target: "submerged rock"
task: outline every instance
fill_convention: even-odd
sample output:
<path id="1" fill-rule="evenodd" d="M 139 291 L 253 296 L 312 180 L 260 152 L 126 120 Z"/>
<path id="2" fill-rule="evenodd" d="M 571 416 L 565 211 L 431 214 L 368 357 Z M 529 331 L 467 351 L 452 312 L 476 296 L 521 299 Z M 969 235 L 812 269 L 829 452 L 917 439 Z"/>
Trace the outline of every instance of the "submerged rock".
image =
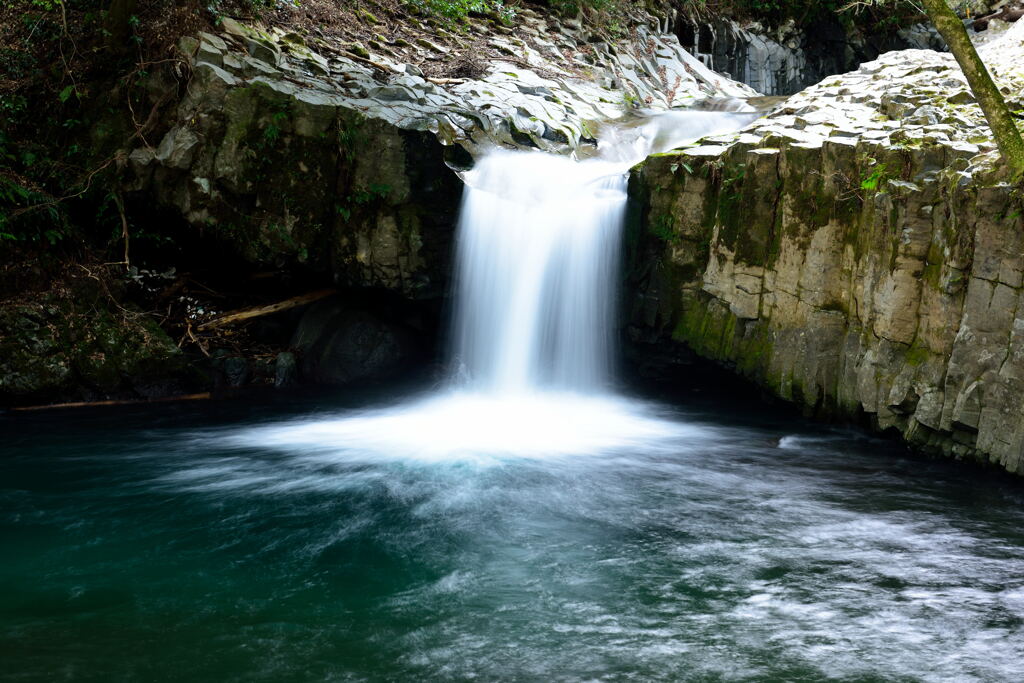
<path id="1" fill-rule="evenodd" d="M 299 378 L 299 368 L 297 359 L 294 353 L 290 352 L 282 352 L 276 355 L 274 366 L 274 386 L 280 389 L 293 387 L 298 384 Z"/>
<path id="2" fill-rule="evenodd" d="M 223 369 L 228 387 L 235 388 L 243 387 L 248 384 L 252 374 L 249 362 L 246 358 L 234 356 L 226 358 L 223 362 Z"/>

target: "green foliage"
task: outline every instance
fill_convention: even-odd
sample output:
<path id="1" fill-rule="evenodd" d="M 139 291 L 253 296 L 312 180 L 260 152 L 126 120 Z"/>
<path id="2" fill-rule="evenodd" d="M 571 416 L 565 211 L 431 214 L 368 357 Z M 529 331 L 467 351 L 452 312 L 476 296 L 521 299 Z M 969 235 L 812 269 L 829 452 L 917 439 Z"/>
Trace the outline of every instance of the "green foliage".
<path id="1" fill-rule="evenodd" d="M 792 19 L 799 25 L 837 16 L 843 23 L 855 23 L 870 33 L 893 30 L 922 19 L 916 3 L 910 0 L 681 0 L 683 10 L 697 16 L 724 15 L 739 19 L 749 19 L 772 25 L 777 25 Z"/>
<path id="2" fill-rule="evenodd" d="M 339 203 L 336 203 L 335 207 L 336 213 L 346 221 L 350 220 L 355 208 L 367 205 L 379 200 L 385 199 L 392 189 L 388 184 L 371 183 L 370 185 L 364 188 L 356 189 Z"/>
<path id="3" fill-rule="evenodd" d="M 0 242 L 22 242 L 54 245 L 67 236 L 66 225 L 56 203 L 49 197 L 32 186 L 28 180 L 8 169 L 18 168 L 29 169 L 39 161 L 34 152 L 25 150 L 18 155 L 9 143 L 5 133 L 0 129 Z"/>
<path id="4" fill-rule="evenodd" d="M 658 239 L 670 245 L 677 246 L 682 242 L 682 238 L 675 229 L 673 217 L 666 215 L 661 215 L 651 221 L 650 226 L 650 232 Z"/>
<path id="5" fill-rule="evenodd" d="M 354 161 L 359 150 L 365 141 L 365 132 L 361 129 L 365 118 L 360 114 L 356 113 L 350 117 L 349 121 L 338 119 L 336 123 L 336 139 L 341 155 L 350 163 Z"/>
<path id="6" fill-rule="evenodd" d="M 404 0 L 407 5 L 420 13 L 438 17 L 449 20 L 460 20 L 471 14 L 486 15 L 493 16 L 505 24 L 511 24 L 515 16 L 515 8 L 508 6 L 501 0 Z"/>
<path id="7" fill-rule="evenodd" d="M 867 169 L 861 180 L 860 185 L 861 189 L 869 191 L 876 191 L 887 177 L 886 172 L 886 164 L 878 164 L 870 168 L 871 172 L 867 174 Z"/>
<path id="8" fill-rule="evenodd" d="M 55 245 L 69 235 L 62 216 L 55 202 L 48 201 L 48 197 L 24 185 L 16 179 L 0 176 L 0 242 L 22 242 Z"/>
<path id="9" fill-rule="evenodd" d="M 821 18 L 826 15 L 834 15 L 838 13 L 850 4 L 850 0 L 731 0 L 732 9 L 736 14 L 748 16 L 757 20 L 772 23 L 793 19 L 800 23 Z"/>
<path id="10" fill-rule="evenodd" d="M 611 13 L 615 13 L 625 5 L 629 4 L 629 0 L 549 0 L 549 4 L 557 13 L 567 16 L 576 16 L 585 8 L 598 12 Z M 684 0 L 684 4 L 689 1 L 691 0 Z"/>
<path id="11" fill-rule="evenodd" d="M 299 0 L 236 0 L 230 3 L 225 0 L 211 0 L 207 5 L 208 9 L 213 12 L 215 16 L 220 17 L 222 11 L 227 11 L 236 10 L 240 8 L 257 15 L 265 10 L 274 8 L 280 5 L 289 5 L 300 6 Z"/>
<path id="12" fill-rule="evenodd" d="M 674 175 L 679 169 L 681 167 L 685 170 L 687 174 L 692 175 L 694 172 L 692 167 L 688 164 L 684 162 L 675 162 L 670 167 L 670 172 Z"/>
<path id="13" fill-rule="evenodd" d="M 289 118 L 289 112 L 287 106 L 282 109 L 277 111 L 271 116 L 271 120 L 265 128 L 263 134 L 263 141 L 258 145 L 261 149 L 272 147 L 275 145 L 281 134 L 281 125 Z"/>

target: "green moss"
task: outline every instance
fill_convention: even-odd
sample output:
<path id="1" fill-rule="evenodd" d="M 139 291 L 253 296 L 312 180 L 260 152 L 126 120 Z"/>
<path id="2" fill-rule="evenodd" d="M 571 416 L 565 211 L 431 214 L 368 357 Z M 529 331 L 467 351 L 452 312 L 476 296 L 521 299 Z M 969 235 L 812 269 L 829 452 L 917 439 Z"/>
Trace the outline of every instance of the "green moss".
<path id="1" fill-rule="evenodd" d="M 663 214 L 653 218 L 649 222 L 649 230 L 651 234 L 669 245 L 677 246 L 682 242 L 682 238 L 675 228 L 673 216 Z"/>
<path id="2" fill-rule="evenodd" d="M 826 225 L 833 215 L 834 198 L 826 195 L 823 186 L 818 182 L 809 187 L 799 186 L 787 193 L 787 197 L 790 201 L 794 215 L 799 222 L 812 229 Z"/>
<path id="3" fill-rule="evenodd" d="M 721 178 L 717 193 L 717 217 L 719 241 L 735 254 L 737 260 L 750 265 L 768 267 L 778 252 L 777 245 L 778 240 L 780 188 L 776 157 L 770 156 L 754 157 L 750 163 L 731 163 L 727 160 L 725 166 L 719 169 L 709 163 L 709 182 L 714 183 L 717 178 Z"/>
<path id="4" fill-rule="evenodd" d="M 930 286 L 934 290 L 940 290 L 940 279 L 942 267 L 941 264 L 934 264 L 930 263 L 925 265 L 922 274 L 922 280 Z"/>
<path id="5" fill-rule="evenodd" d="M 49 294 L 42 303 L 9 306 L 0 310 L 0 404 L 9 401 L 15 403 L 91 397 L 131 392 L 134 385 L 144 386 L 173 377 L 186 377 L 192 374 L 185 357 L 153 320 L 144 314 L 114 307 L 114 303 L 105 293 L 88 291 L 81 287 L 72 287 L 68 294 Z"/>
<path id="6" fill-rule="evenodd" d="M 363 125 L 367 119 L 360 112 L 342 110 L 339 114 L 336 124 L 336 139 L 341 156 L 351 164 L 363 150 L 368 137 Z"/>
<path id="7" fill-rule="evenodd" d="M 763 321 L 758 321 L 752 325 L 752 333 L 744 337 L 740 354 L 736 361 L 737 368 L 741 374 L 749 378 L 755 378 L 764 377 L 774 352 L 774 346 L 768 325 Z"/>
<path id="8" fill-rule="evenodd" d="M 370 55 L 369 51 L 362 45 L 358 43 L 351 43 L 346 48 L 349 52 L 355 55 L 364 59 L 369 59 Z"/>
<path id="9" fill-rule="evenodd" d="M 907 365 L 914 366 L 919 366 L 926 362 L 932 355 L 931 351 L 926 347 L 922 345 L 916 340 L 909 348 L 904 355 L 904 360 Z"/>
<path id="10" fill-rule="evenodd" d="M 647 157 L 647 161 L 658 159 L 674 159 L 685 156 L 684 152 L 677 150 L 671 150 L 666 152 L 652 154 Z M 642 162 L 638 165 L 644 165 L 647 162 Z"/>

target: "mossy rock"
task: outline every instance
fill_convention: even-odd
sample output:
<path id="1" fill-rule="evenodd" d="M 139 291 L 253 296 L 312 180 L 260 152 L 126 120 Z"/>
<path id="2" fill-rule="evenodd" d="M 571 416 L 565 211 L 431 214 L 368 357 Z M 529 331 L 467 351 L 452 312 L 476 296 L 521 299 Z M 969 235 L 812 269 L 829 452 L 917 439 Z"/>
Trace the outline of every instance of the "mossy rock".
<path id="1" fill-rule="evenodd" d="M 202 384 L 203 380 L 184 355 L 154 320 L 141 313 L 116 308 L 111 301 L 76 300 L 51 296 L 41 303 L 14 305 L 0 308 L 0 405 L 14 405 L 38 402 L 103 399 L 112 397 L 145 398 L 178 393 Z"/>

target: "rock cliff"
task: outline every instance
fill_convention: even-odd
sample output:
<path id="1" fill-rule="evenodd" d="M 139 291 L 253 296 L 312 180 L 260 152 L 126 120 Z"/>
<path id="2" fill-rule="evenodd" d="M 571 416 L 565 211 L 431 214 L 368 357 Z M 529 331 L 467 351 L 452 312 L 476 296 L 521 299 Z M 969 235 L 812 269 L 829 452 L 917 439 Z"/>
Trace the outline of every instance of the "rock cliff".
<path id="1" fill-rule="evenodd" d="M 119 336 L 97 351 L 82 339 L 74 296 L 41 294 L 28 308 L 5 296 L 0 337 L 11 341 L 0 389 L 0 405 L 83 398 L 148 397 L 151 371 L 133 370 L 149 349 L 165 377 L 184 372 L 187 354 L 217 384 L 232 386 L 298 373 L 306 380 L 340 381 L 373 375 L 353 367 L 368 364 L 389 372 L 434 344 L 442 300 L 449 290 L 453 236 L 462 188 L 458 172 L 472 164 L 472 156 L 494 145 L 583 156 L 593 154 L 601 127 L 611 122 L 710 99 L 754 95 L 752 89 L 716 74 L 688 53 L 643 10 L 632 11 L 615 30 L 522 7 L 512 27 L 484 15 L 450 23 L 404 15 L 402 22 L 383 22 L 364 11 L 352 16 L 356 30 L 326 28 L 317 24 L 240 22 L 227 17 L 178 41 L 177 55 L 139 78 L 130 113 L 99 103 L 89 145 L 115 161 L 118 172 L 111 180 L 109 213 L 120 213 L 125 261 L 87 264 L 113 294 L 91 298 L 99 325 L 109 314 Z M 233 310 L 331 286 L 343 301 L 332 314 L 246 327 L 247 332 L 203 329 L 203 324 Z M 146 254 L 133 238 L 129 270 L 129 233 L 144 233 L 158 246 Z M 143 271 L 175 273 L 140 286 L 135 275 Z M 392 349 L 370 364 L 372 345 Z M 107 373 L 101 382 L 90 368 L 101 360 Z M 138 353 L 112 353 L 120 339 Z M 324 349 L 333 344 L 346 350 L 336 358 Z M 304 343 L 295 328 L 312 327 Z M 230 294 L 210 289 L 217 278 Z M 269 12 L 267 18 L 297 14 Z"/>
<path id="2" fill-rule="evenodd" d="M 831 78 L 791 99 L 778 111 L 737 134 L 705 140 L 696 146 L 650 159 L 634 171 L 631 190 L 641 210 L 632 274 L 631 337 L 643 345 L 671 339 L 726 365 L 813 414 L 868 419 L 878 430 L 894 430 L 915 446 L 954 457 L 994 462 L 1012 472 L 1024 472 L 1024 223 L 1021 190 L 1000 180 L 990 135 L 952 57 L 931 51 L 892 52 L 852 73 Z M 1024 95 L 1024 25 L 984 48 L 984 55 L 1015 109 Z"/>
<path id="3" fill-rule="evenodd" d="M 654 19 L 640 20 L 617 45 L 603 42 L 577 22 L 564 23 L 522 9 L 517 30 L 506 34 L 483 22 L 470 23 L 467 37 L 435 31 L 436 42 L 403 40 L 392 49 L 377 42 L 377 50 L 225 20 L 222 34 L 203 33 L 180 44 L 194 74 L 164 138 L 154 146 L 139 146 L 128 154 L 135 192 L 152 197 L 196 228 L 219 237 L 254 265 L 296 264 L 331 273 L 340 284 L 388 288 L 407 296 L 439 296 L 445 289 L 461 183 L 452 170 L 471 162 L 471 153 L 493 145 L 586 155 L 595 149 L 598 128 L 637 109 L 660 111 L 710 98 L 753 95 L 749 88 L 713 73 L 681 48 L 673 35 L 657 32 Z M 455 57 L 474 37 L 484 42 L 474 56 L 475 77 L 431 78 L 412 62 Z"/>

